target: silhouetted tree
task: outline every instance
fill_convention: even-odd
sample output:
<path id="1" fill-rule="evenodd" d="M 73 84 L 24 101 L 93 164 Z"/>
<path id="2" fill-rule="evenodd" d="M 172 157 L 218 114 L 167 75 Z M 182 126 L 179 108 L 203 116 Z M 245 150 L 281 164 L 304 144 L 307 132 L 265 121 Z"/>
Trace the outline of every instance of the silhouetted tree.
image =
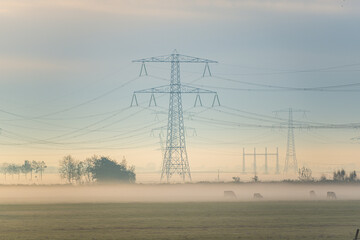
<path id="1" fill-rule="evenodd" d="M 334 171 L 333 176 L 333 180 L 336 181 L 345 181 L 346 175 L 346 173 L 344 169 L 342 169 L 340 170 Z"/>
<path id="2" fill-rule="evenodd" d="M 23 165 L 21 167 L 21 172 L 24 173 L 26 180 L 27 178 L 27 174 L 31 172 L 32 172 L 32 168 L 31 163 L 27 160 L 25 160 Z"/>
<path id="3" fill-rule="evenodd" d="M 38 172 L 40 173 L 40 178 L 42 181 L 42 177 L 44 172 L 47 167 L 46 163 L 43 161 L 40 162 L 39 160 L 37 163 Z"/>
<path id="4" fill-rule="evenodd" d="M 85 161 L 83 161 L 83 175 L 85 179 L 86 182 L 90 182 L 93 181 L 92 168 L 93 170 L 94 163 L 97 158 L 98 157 L 94 156 L 93 157 L 85 159 Z"/>
<path id="5" fill-rule="evenodd" d="M 251 179 L 255 182 L 258 182 L 259 181 L 259 177 L 256 175 Z"/>
<path id="6" fill-rule="evenodd" d="M 32 171 L 33 170 L 35 174 L 39 173 L 40 171 L 40 167 L 39 162 L 38 162 L 34 160 L 31 162 Z M 37 176 L 34 177 L 37 178 Z"/>
<path id="7" fill-rule="evenodd" d="M 78 177 L 78 167 L 79 161 L 76 160 L 71 157 L 73 156 L 67 155 L 69 156 L 65 156 L 60 162 L 60 166 L 59 171 L 61 178 L 65 178 L 68 183 L 73 183 L 71 182 L 77 181 Z"/>
<path id="8" fill-rule="evenodd" d="M 237 177 L 232 177 L 233 181 L 233 182 L 238 183 L 240 182 L 240 177 L 236 176 Z"/>
<path id="9" fill-rule="evenodd" d="M 325 175 L 321 175 L 320 180 L 322 182 L 326 182 L 327 180 L 326 176 Z"/>
<path id="10" fill-rule="evenodd" d="M 100 183 L 112 182 L 133 183 L 135 182 L 136 178 L 135 169 L 132 165 L 132 167 L 127 167 L 127 165 L 126 161 L 124 161 L 120 164 L 115 161 L 116 160 L 111 160 L 110 158 L 101 156 L 95 159 L 94 160 L 92 168 L 91 166 L 91 171 L 93 179 Z"/>
<path id="11" fill-rule="evenodd" d="M 83 177 L 85 173 L 84 162 L 80 161 L 79 163 L 78 161 L 75 167 L 75 174 L 74 179 L 76 182 L 81 184 L 82 182 L 82 177 Z"/>
<path id="12" fill-rule="evenodd" d="M 354 171 L 350 173 L 348 178 L 346 179 L 351 182 L 356 181 L 357 177 L 356 171 Z"/>
<path id="13" fill-rule="evenodd" d="M 32 173 L 33 169 L 37 174 L 39 172 L 42 180 L 42 175 L 46 167 L 47 167 L 44 161 L 39 162 L 33 161 L 31 162 L 27 160 L 26 159 L 22 165 L 18 164 L 10 164 L 4 163 L 0 168 L 0 172 L 4 174 L 5 178 L 5 182 L 6 181 L 6 177 L 9 173 L 14 179 L 14 175 L 18 175 L 19 180 L 22 172 L 25 176 L 25 179 L 27 179 L 27 174 L 30 173 L 32 177 Z"/>
<path id="14" fill-rule="evenodd" d="M 13 164 L 8 164 L 7 167 L 7 173 L 9 173 L 12 177 L 13 178 L 15 174 L 18 174 L 18 178 L 20 178 L 21 167 L 19 165 Z"/>
<path id="15" fill-rule="evenodd" d="M 4 175 L 5 180 L 6 182 L 6 177 L 8 173 L 8 164 L 7 163 L 3 163 L 1 167 L 1 171 Z"/>
<path id="16" fill-rule="evenodd" d="M 302 167 L 302 168 L 298 170 L 298 177 L 300 181 L 313 181 L 312 174 L 312 170 L 310 168 Z"/>
<path id="17" fill-rule="evenodd" d="M 354 171 L 350 172 L 348 176 L 347 175 L 344 169 L 340 170 L 334 171 L 333 176 L 333 180 L 336 181 L 340 181 L 353 182 L 357 180 L 357 176 L 356 171 Z"/>

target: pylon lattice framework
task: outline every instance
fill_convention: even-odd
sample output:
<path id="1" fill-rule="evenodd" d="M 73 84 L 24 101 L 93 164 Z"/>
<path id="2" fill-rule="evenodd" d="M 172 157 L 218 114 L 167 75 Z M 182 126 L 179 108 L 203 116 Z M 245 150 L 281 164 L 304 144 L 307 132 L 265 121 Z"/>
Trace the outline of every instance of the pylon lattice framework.
<path id="1" fill-rule="evenodd" d="M 136 93 L 151 93 L 152 100 L 155 93 L 170 93 L 168 116 L 168 121 L 165 151 L 163 157 L 161 179 L 162 181 L 166 175 L 166 180 L 169 181 L 174 174 L 179 174 L 184 182 L 188 178 L 191 182 L 191 175 L 187 152 L 186 150 L 185 131 L 182 104 L 182 93 L 197 93 L 196 101 L 200 97 L 200 93 L 214 94 L 214 98 L 212 106 L 216 103 L 220 104 L 218 97 L 216 92 L 180 84 L 180 63 L 205 63 L 204 75 L 207 69 L 210 76 L 211 75 L 208 63 L 218 63 L 215 61 L 178 54 L 175 50 L 174 54 L 135 60 L 132 62 L 141 62 L 142 66 L 141 70 L 145 69 L 145 62 L 171 62 L 171 72 L 170 85 L 157 87 L 134 92 L 132 103 L 135 101 L 137 105 Z"/>
<path id="2" fill-rule="evenodd" d="M 285 163 L 284 171 L 287 172 L 290 170 L 290 171 L 294 171 L 296 172 L 298 168 L 297 157 L 296 159 L 295 140 L 294 134 L 293 117 L 293 112 L 292 108 L 289 109 L 288 128 L 287 147 Z"/>
<path id="3" fill-rule="evenodd" d="M 295 128 L 293 120 L 293 113 L 296 112 L 302 112 L 306 117 L 306 110 L 303 110 L 299 109 L 295 110 L 291 108 L 287 109 L 275 111 L 274 110 L 275 113 L 286 112 L 288 113 L 288 121 L 287 126 L 288 130 L 287 141 L 287 146 L 285 162 L 284 168 L 284 172 L 297 172 L 298 170 L 298 163 L 296 155 L 295 144 L 294 128 Z"/>

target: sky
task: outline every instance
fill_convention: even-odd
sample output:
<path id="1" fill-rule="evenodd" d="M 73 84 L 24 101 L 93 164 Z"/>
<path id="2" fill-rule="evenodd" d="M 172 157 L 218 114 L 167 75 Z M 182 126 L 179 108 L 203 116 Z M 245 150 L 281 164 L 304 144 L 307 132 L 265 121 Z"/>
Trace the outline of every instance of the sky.
<path id="1" fill-rule="evenodd" d="M 287 109 L 302 110 L 294 113 L 296 150 L 299 166 L 307 166 L 317 171 L 330 171 L 343 167 L 349 170 L 360 169 L 359 130 L 348 125 L 360 123 L 360 113 L 357 108 L 360 89 L 359 75 L 360 67 L 360 33 L 358 29 L 360 21 L 360 0 L 309 0 L 299 1 L 273 0 L 269 1 L 201 0 L 184 1 L 166 0 L 109 0 L 105 1 L 35 0 L 0 0 L 0 157 L 0 162 L 21 163 L 25 160 L 44 160 L 50 166 L 57 166 L 60 159 L 69 153 L 80 161 L 95 154 L 109 156 L 120 161 L 124 157 L 139 171 L 159 171 L 161 166 L 160 128 L 167 125 L 167 110 L 169 97 L 165 94 L 156 96 L 158 107 L 148 107 L 149 95 L 138 95 L 139 107 L 130 107 L 133 91 L 168 84 L 170 75 L 170 65 L 165 63 L 150 63 L 146 65 L 149 75 L 138 77 L 141 65 L 131 60 L 169 54 L 176 49 L 177 53 L 219 61 L 210 65 L 212 76 L 201 77 L 205 66 L 198 64 L 181 64 L 181 82 L 217 92 L 222 106 L 211 108 L 212 96 L 202 96 L 204 107 L 194 107 L 195 96 L 183 95 L 187 146 L 190 166 L 193 171 L 241 171 L 243 147 L 247 152 L 279 149 L 281 167 L 284 167 L 287 139 Z M 328 124 L 343 124 L 344 128 L 330 129 Z M 274 168 L 273 158 L 269 167 Z M 258 160 L 261 169 L 263 160 Z M 316 125 L 324 128 L 310 128 Z"/>

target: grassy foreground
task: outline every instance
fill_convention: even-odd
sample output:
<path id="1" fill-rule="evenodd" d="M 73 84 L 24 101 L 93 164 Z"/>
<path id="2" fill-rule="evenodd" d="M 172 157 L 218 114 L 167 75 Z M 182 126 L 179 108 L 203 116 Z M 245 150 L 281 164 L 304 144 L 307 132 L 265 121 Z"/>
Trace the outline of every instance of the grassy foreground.
<path id="1" fill-rule="evenodd" d="M 0 205 L 0 239 L 90 239 L 220 239 L 260 239 L 289 239 L 294 240 L 335 239 L 342 240 L 354 238 L 355 229 L 360 226 L 360 201 L 310 201 L 308 202 L 222 202 L 200 203 L 125 203 L 103 204 L 65 204 L 31 205 Z"/>

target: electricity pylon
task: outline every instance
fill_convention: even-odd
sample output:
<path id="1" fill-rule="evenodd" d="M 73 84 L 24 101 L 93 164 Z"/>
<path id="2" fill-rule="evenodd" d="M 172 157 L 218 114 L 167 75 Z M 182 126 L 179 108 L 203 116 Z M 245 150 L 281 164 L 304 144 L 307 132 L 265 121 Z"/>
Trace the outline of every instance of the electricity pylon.
<path id="1" fill-rule="evenodd" d="M 180 63 L 204 63 L 205 67 L 203 75 L 204 76 L 207 70 L 209 75 L 211 75 L 209 67 L 209 63 L 218 63 L 215 61 L 178 54 L 175 50 L 172 54 L 156 57 L 146 58 L 132 61 L 142 63 L 140 76 L 144 70 L 147 75 L 145 64 L 147 62 L 152 62 L 171 63 L 171 70 L 170 85 L 161 86 L 134 92 L 132 103 L 137 103 L 136 93 L 146 93 L 151 94 L 150 103 L 155 100 L 154 93 L 169 93 L 170 95 L 168 114 L 167 134 L 166 139 L 166 144 L 162 167 L 161 180 L 165 177 L 168 182 L 174 174 L 179 174 L 183 182 L 188 178 L 191 182 L 191 175 L 186 148 L 184 122 L 182 104 L 182 94 L 187 93 L 193 93 L 197 94 L 195 104 L 198 100 L 201 104 L 200 94 L 214 94 L 214 97 L 212 105 L 213 107 L 217 102 L 220 106 L 219 98 L 216 92 L 181 84 L 180 77 Z"/>
<path id="2" fill-rule="evenodd" d="M 293 117 L 293 112 L 303 112 L 305 115 L 306 111 L 304 110 L 294 110 L 291 108 L 285 110 L 275 111 L 276 112 L 288 112 L 288 124 L 287 129 L 288 127 L 287 144 L 286 156 L 285 160 L 284 171 L 285 173 L 290 172 L 296 173 L 298 170 L 298 164 L 296 155 L 295 142 L 294 130 Z"/>
<path id="3" fill-rule="evenodd" d="M 159 138 L 160 147 L 162 158 L 163 159 L 164 159 L 165 152 L 166 147 L 163 140 L 164 134 L 165 131 L 167 130 L 167 126 L 162 126 L 164 127 L 153 128 L 151 131 L 151 132 L 150 136 L 155 137 L 157 133 L 157 135 Z M 191 127 L 185 127 L 185 136 L 188 137 L 193 137 L 197 136 L 196 129 Z M 164 165 L 167 162 L 163 162 Z M 162 169 L 164 169 L 164 166 L 162 166 Z M 188 133 L 191 131 L 191 134 Z"/>
<path id="4" fill-rule="evenodd" d="M 295 143 L 294 133 L 293 122 L 293 115 L 292 108 L 289 108 L 288 127 L 287 147 L 286 155 L 284 172 L 288 172 L 290 170 L 296 172 L 298 169 L 298 165 L 296 156 Z"/>

